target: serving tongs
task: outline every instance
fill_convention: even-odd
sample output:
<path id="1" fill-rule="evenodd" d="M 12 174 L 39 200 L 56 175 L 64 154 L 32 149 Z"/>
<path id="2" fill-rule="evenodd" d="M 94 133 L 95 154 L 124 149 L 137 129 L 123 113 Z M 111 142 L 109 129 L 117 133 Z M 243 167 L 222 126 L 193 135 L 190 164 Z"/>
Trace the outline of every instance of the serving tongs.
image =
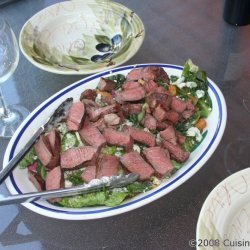
<path id="1" fill-rule="evenodd" d="M 106 188 L 108 189 L 127 186 L 129 184 L 135 182 L 138 178 L 137 174 L 131 173 L 125 176 L 113 176 L 108 179 L 104 179 L 98 180 L 94 183 L 90 185 L 90 184 L 81 185 L 70 188 L 60 189 L 48 191 L 36 192 L 14 195 L 6 197 L 0 198 L 0 205 L 6 205 L 19 203 L 30 202 L 42 198 L 46 199 L 57 198 L 82 194 L 93 192 Z M 73 98 L 67 98 L 54 112 L 45 124 L 39 128 L 29 140 L 23 148 L 12 158 L 6 166 L 0 173 L 0 186 L 7 177 L 8 177 L 11 172 L 23 158 L 28 151 L 33 145 L 41 134 L 51 131 L 56 125 L 64 119 L 69 109 L 73 102 Z"/>
<path id="2" fill-rule="evenodd" d="M 35 201 L 39 199 L 48 199 L 64 197 L 90 193 L 104 189 L 108 189 L 119 188 L 126 186 L 134 182 L 138 179 L 138 175 L 133 173 L 127 174 L 129 175 L 114 176 L 107 178 L 105 177 L 93 183 L 82 185 L 71 187 L 72 188 L 58 189 L 49 191 L 35 192 L 23 194 L 14 195 L 6 197 L 0 198 L 0 206 L 5 205 L 15 204 Z"/>

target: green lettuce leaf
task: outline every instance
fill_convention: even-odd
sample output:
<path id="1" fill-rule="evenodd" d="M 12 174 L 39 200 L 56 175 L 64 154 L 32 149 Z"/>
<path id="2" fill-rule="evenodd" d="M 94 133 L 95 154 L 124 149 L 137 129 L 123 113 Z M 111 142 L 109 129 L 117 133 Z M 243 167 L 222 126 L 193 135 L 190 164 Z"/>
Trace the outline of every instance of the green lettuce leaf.
<path id="1" fill-rule="evenodd" d="M 29 166 L 30 165 L 36 160 L 37 156 L 34 148 L 32 147 L 26 154 L 24 158 L 19 162 L 18 167 L 21 169 L 23 169 Z"/>

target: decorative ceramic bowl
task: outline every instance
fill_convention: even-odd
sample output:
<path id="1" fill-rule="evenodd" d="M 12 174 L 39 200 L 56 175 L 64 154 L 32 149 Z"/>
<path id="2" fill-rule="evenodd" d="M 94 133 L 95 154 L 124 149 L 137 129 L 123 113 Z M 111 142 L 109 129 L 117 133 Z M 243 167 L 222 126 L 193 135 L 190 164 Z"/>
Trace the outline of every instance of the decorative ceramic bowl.
<path id="1" fill-rule="evenodd" d="M 249 249 L 250 235 L 250 168 L 246 168 L 246 169 L 239 171 L 228 177 L 216 186 L 211 192 L 204 203 L 200 213 L 197 225 L 196 238 L 196 245 L 198 250 L 207 249 L 218 249 L 223 250 L 232 249 Z"/>
<path id="2" fill-rule="evenodd" d="M 53 73 L 64 74 L 89 74 L 109 69 L 124 63 L 132 57 L 139 49 L 144 39 L 145 33 L 144 27 L 140 18 L 131 10 L 121 4 L 106 0 L 74 0 L 55 4 L 39 12 L 26 22 L 21 31 L 19 41 L 21 50 L 25 57 L 34 65 L 42 69 Z"/>

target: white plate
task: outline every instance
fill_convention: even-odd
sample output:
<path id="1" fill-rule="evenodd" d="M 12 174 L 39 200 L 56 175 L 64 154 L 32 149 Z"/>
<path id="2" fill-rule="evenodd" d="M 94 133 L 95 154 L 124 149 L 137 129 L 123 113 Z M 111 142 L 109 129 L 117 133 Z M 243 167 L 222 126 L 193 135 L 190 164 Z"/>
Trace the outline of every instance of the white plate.
<path id="1" fill-rule="evenodd" d="M 213 109 L 207 120 L 207 125 L 208 131 L 207 135 L 199 147 L 193 152 L 188 160 L 182 168 L 173 175 L 170 179 L 163 181 L 161 185 L 150 191 L 139 195 L 115 207 L 91 207 L 79 209 L 73 209 L 58 207 L 50 204 L 45 201 L 39 201 L 23 204 L 26 208 L 43 215 L 60 219 L 68 219 L 77 220 L 101 218 L 118 214 L 123 213 L 142 206 L 151 202 L 159 198 L 173 190 L 188 179 L 203 166 L 213 153 L 220 141 L 225 128 L 227 114 L 225 101 L 221 92 L 214 82 L 209 79 L 209 92 L 213 105 Z M 125 75 L 134 68 L 138 68 L 148 66 L 156 66 L 163 67 L 169 75 L 175 75 L 180 76 L 183 68 L 179 66 L 166 64 L 141 64 L 137 65 L 126 66 L 115 69 L 94 75 L 79 81 L 67 87 L 51 97 L 35 109 L 22 124 L 16 132 L 9 143 L 4 158 L 4 166 L 22 147 L 30 137 L 35 130 L 46 121 L 47 117 L 52 114 L 56 107 L 60 104 L 68 97 L 74 97 L 74 100 L 78 100 L 82 92 L 86 89 L 96 87 L 100 77 L 106 77 L 111 75 L 120 73 Z M 26 170 L 15 169 L 8 179 L 6 180 L 6 184 L 11 193 L 14 194 L 36 191 L 32 183 L 28 179 Z"/>
<path id="2" fill-rule="evenodd" d="M 145 37 L 145 28 L 140 18 L 131 10 L 121 4 L 108 0 L 73 0 L 71 1 L 66 1 L 52 5 L 42 10 L 28 20 L 24 25 L 20 33 L 19 42 L 20 48 L 25 57 L 34 65 L 42 69 L 53 73 L 62 74 L 91 74 L 115 67 L 122 64 L 131 58 L 139 49 Z"/>
<path id="3" fill-rule="evenodd" d="M 196 249 L 249 249 L 249 245 L 244 246 L 244 244 L 250 244 L 250 168 L 248 168 L 235 173 L 224 180 L 215 187 L 208 196 L 202 208 L 198 219 L 196 236 L 197 244 L 201 244 Z M 242 244 L 241 248 L 239 244 Z"/>

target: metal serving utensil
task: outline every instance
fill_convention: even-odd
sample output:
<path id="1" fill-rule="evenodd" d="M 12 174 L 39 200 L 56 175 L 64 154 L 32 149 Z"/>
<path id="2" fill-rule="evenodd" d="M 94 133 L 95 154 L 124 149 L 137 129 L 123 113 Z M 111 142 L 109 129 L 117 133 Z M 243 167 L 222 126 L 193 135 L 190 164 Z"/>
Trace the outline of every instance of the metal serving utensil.
<path id="1" fill-rule="evenodd" d="M 50 117 L 49 117 L 47 122 L 38 129 L 26 144 L 10 161 L 5 168 L 4 167 L 0 173 L 0 185 L 2 184 L 4 180 L 8 177 L 10 173 L 22 159 L 35 142 L 40 135 L 45 132 L 49 132 L 52 128 L 64 118 L 66 114 L 73 102 L 73 98 L 67 98 L 63 103 L 62 102 Z"/>
<path id="2" fill-rule="evenodd" d="M 0 198 L 0 206 L 4 205 L 17 204 L 27 202 L 31 202 L 41 198 L 46 199 L 56 198 L 63 197 L 71 196 L 93 192 L 106 188 L 108 189 L 115 188 L 123 187 L 134 182 L 138 179 L 139 175 L 132 173 L 129 174 L 124 176 L 113 176 L 107 179 L 105 177 L 93 184 L 88 184 L 76 186 L 71 188 L 59 189 L 49 191 L 35 192 L 23 194 L 14 195 L 6 197 Z"/>

